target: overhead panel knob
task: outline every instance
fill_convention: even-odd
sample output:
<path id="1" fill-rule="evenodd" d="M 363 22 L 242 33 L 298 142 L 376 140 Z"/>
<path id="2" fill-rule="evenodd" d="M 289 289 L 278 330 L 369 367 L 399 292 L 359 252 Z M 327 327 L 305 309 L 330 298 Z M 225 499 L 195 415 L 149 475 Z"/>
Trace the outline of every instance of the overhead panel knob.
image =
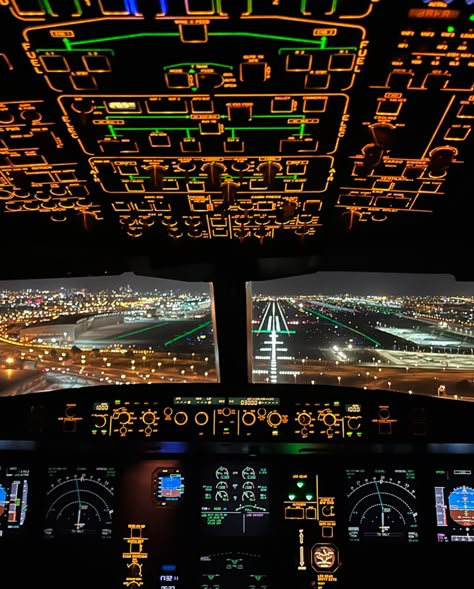
<path id="1" fill-rule="evenodd" d="M 261 164 L 257 167 L 258 172 L 262 173 L 263 179 L 264 184 L 268 187 L 272 185 L 275 178 L 278 173 L 282 170 L 282 166 L 277 162 L 268 161 Z"/>
<path id="2" fill-rule="evenodd" d="M 221 175 L 227 170 L 224 164 L 217 162 L 210 162 L 203 165 L 202 169 L 206 173 L 208 180 L 209 185 L 216 188 L 220 186 L 220 181 Z"/>
<path id="3" fill-rule="evenodd" d="M 429 169 L 429 175 L 434 178 L 440 178 L 444 176 L 458 152 L 456 148 L 449 146 L 441 146 L 443 147 L 438 147 L 432 150 L 429 155 L 430 159 L 428 167 Z"/>

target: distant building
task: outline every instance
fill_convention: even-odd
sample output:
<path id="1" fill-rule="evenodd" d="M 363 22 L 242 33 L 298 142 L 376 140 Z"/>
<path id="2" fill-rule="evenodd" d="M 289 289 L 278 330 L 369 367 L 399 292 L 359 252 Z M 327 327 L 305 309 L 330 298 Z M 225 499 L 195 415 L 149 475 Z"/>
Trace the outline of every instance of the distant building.
<path id="1" fill-rule="evenodd" d="M 57 319 L 40 323 L 27 327 L 21 329 L 19 335 L 20 340 L 24 341 L 35 342 L 41 341 L 47 343 L 65 343 L 74 345 L 84 332 L 106 326 L 120 324 L 124 322 L 124 316 L 121 312 L 116 314 L 96 315 L 85 315 L 62 316 Z"/>

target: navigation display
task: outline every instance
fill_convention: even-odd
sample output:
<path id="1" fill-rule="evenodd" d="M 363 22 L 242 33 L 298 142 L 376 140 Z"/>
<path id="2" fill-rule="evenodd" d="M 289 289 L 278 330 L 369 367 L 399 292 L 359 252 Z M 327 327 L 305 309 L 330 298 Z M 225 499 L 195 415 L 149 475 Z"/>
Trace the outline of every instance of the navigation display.
<path id="1" fill-rule="evenodd" d="M 438 542 L 474 542 L 474 478 L 472 469 L 451 469 L 449 470 L 436 470 L 435 477 L 435 501 L 437 536 Z"/>
<path id="2" fill-rule="evenodd" d="M 207 533 L 211 535 L 226 536 L 259 536 L 266 532 L 269 520 L 269 503 L 268 492 L 269 480 L 267 467 L 253 464 L 240 464 L 216 463 L 214 467 L 208 468 L 202 487 L 201 517 Z"/>
<path id="3" fill-rule="evenodd" d="M 28 503 L 28 481 L 30 472 L 28 468 L 16 466 L 0 466 L 0 539 L 10 534 L 12 530 L 17 530 L 22 527 L 26 519 Z"/>
<path id="4" fill-rule="evenodd" d="M 349 540 L 354 542 L 378 540 L 387 541 L 418 542 L 418 528 L 415 486 L 415 471 L 410 469 L 389 469 L 382 468 L 378 469 L 346 469 L 347 492 L 348 528 Z"/>
<path id="5" fill-rule="evenodd" d="M 115 469 L 111 467 L 70 467 L 60 466 L 48 468 L 48 485 L 46 519 L 44 531 L 44 537 L 49 538 L 79 536 L 95 537 L 110 540 L 112 532 L 112 521 L 114 502 Z"/>

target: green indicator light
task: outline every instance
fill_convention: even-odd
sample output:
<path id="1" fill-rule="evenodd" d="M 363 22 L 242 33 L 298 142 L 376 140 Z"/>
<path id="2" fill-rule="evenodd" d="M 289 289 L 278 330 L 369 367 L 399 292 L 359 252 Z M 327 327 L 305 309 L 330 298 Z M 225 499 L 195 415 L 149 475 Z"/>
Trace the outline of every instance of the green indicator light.
<path id="1" fill-rule="evenodd" d="M 296 497 L 294 494 L 290 494 L 288 495 L 289 499 L 293 501 Z"/>
<path id="2" fill-rule="evenodd" d="M 471 14 L 469 18 L 470 21 L 474 21 L 474 14 Z"/>
<path id="3" fill-rule="evenodd" d="M 307 500 L 310 501 L 313 499 L 313 495 L 311 494 L 307 494 L 306 497 Z"/>
<path id="4" fill-rule="evenodd" d="M 194 74 L 196 71 L 197 70 L 191 69 L 190 68 L 189 73 Z"/>
<path id="5" fill-rule="evenodd" d="M 447 28 L 447 32 L 451 32 L 449 33 L 455 32 L 455 27 L 453 26 L 448 26 Z"/>
<path id="6" fill-rule="evenodd" d="M 297 483 L 297 487 L 299 488 L 303 488 L 305 483 L 302 481 L 298 481 Z"/>
<path id="7" fill-rule="evenodd" d="M 119 400 L 115 400 L 115 404 L 119 404 L 122 402 Z"/>
<path id="8" fill-rule="evenodd" d="M 190 89 L 194 92 L 195 92 L 199 89 L 197 87 L 193 87 Z"/>
<path id="9" fill-rule="evenodd" d="M 94 433 L 97 433 L 97 430 L 95 429 L 93 429 L 92 432 L 92 433 L 96 434 Z"/>

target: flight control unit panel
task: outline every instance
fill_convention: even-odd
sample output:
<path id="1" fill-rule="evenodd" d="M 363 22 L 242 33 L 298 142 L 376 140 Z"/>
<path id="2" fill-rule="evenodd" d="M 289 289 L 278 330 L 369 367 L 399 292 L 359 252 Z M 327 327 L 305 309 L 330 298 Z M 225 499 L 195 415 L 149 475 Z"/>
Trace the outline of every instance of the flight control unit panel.
<path id="1" fill-rule="evenodd" d="M 390 224 L 394 218 L 430 215 L 445 206 L 447 186 L 461 187 L 472 142 L 474 111 L 474 4 L 469 0 L 159 0 L 4 0 L 0 1 L 0 204 L 11 227 L 34 215 L 38 227 L 49 228 L 66 240 L 71 232 L 104 228 L 131 241 L 147 237 L 170 242 L 267 242 L 276 236 L 291 243 L 317 238 L 327 219 L 345 226 Z"/>
<path id="2" fill-rule="evenodd" d="M 340 388 L 253 386 L 234 390 L 220 385 L 166 385 L 137 387 L 104 387 L 3 398 L 0 403 L 0 549 L 6 565 L 0 572 L 1 584 L 22 586 L 33 573 L 50 587 L 80 587 L 178 589 L 325 589 L 418 587 L 434 574 L 442 586 L 464 580 L 474 540 L 474 446 L 469 432 L 474 416 L 474 406 L 465 401 Z"/>

